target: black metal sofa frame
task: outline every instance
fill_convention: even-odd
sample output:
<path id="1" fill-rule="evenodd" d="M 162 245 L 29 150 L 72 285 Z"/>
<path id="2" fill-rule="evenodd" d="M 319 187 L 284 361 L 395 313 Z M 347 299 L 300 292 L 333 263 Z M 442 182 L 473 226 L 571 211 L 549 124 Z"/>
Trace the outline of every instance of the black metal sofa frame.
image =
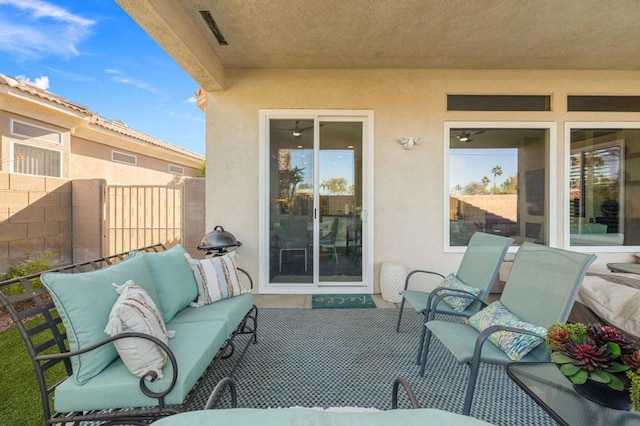
<path id="1" fill-rule="evenodd" d="M 235 351 L 234 340 L 241 335 L 250 335 L 242 349 L 228 374 L 232 377 L 252 341 L 257 344 L 257 322 L 258 308 L 254 305 L 222 346 L 203 375 L 180 406 L 167 406 L 163 398 L 172 390 L 176 382 L 178 371 L 176 359 L 167 345 L 152 336 L 138 333 L 123 333 L 76 352 L 70 352 L 65 329 L 48 292 L 38 280 L 43 272 L 0 282 L 0 304 L 9 313 L 26 345 L 35 370 L 42 401 L 45 424 L 49 425 L 69 423 L 78 424 L 82 421 L 103 421 L 109 424 L 147 424 L 162 417 L 178 413 L 188 406 L 203 383 L 202 378 L 206 376 L 219 360 L 231 358 Z M 151 373 L 141 378 L 139 383 L 141 392 L 148 396 L 157 400 L 157 406 L 113 411 L 59 413 L 52 411 L 52 400 L 55 389 L 63 380 L 72 375 L 71 357 L 97 348 L 124 337 L 137 337 L 153 341 L 167 353 L 168 363 L 172 363 L 173 375 L 170 386 L 162 392 L 153 392 L 146 386 L 146 382 L 156 380 L 155 373 Z M 53 269 L 47 272 L 80 273 L 99 269 L 129 258 L 128 252 Z M 53 380 L 51 372 L 52 368 L 58 367 L 62 363 L 66 376 L 61 380 Z M 137 249 L 138 251 L 153 252 L 165 251 L 165 247 L 161 243 Z M 245 270 L 238 268 L 247 278 L 252 289 L 253 282 L 250 276 Z M 5 291 L 12 285 L 12 292 Z M 20 293 L 16 294 L 15 286 Z"/>

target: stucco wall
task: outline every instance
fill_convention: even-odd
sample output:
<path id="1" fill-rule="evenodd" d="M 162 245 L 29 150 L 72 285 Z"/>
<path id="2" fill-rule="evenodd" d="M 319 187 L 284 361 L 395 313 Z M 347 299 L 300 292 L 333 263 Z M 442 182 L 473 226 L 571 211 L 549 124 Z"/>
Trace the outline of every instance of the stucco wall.
<path id="1" fill-rule="evenodd" d="M 114 147 L 82 138 L 73 137 L 70 161 L 71 170 L 74 179 L 88 179 L 99 177 L 106 180 L 109 184 L 134 185 L 165 185 L 182 177 L 168 172 L 168 164 L 172 161 L 168 158 L 159 159 L 143 154 L 144 149 L 140 148 L 138 152 L 124 149 L 120 147 Z M 112 150 L 138 157 L 136 166 L 111 161 Z M 184 176 L 195 176 L 196 170 L 175 161 L 173 164 L 183 167 L 185 172 Z"/>
<path id="2" fill-rule="evenodd" d="M 444 121 L 472 121 L 551 122 L 557 125 L 557 133 L 550 136 L 559 160 L 564 156 L 564 121 L 640 121 L 639 113 L 566 113 L 566 94 L 636 94 L 640 92 L 640 72 L 395 70 L 230 70 L 227 75 L 228 90 L 209 93 L 207 101 L 207 147 L 208 169 L 217 171 L 207 177 L 207 230 L 215 224 L 223 224 L 243 242 L 241 263 L 257 276 L 258 268 L 258 225 L 259 109 L 364 109 L 374 111 L 375 199 L 375 260 L 376 285 L 380 263 L 384 261 L 402 262 L 410 268 L 425 268 L 448 272 L 457 270 L 461 253 L 444 253 L 444 147 L 448 140 L 444 135 Z M 552 95 L 551 112 L 447 112 L 446 94 L 535 94 Z M 556 229 L 557 246 L 562 246 L 565 208 L 563 202 L 564 162 L 558 161 L 555 167 L 557 179 L 551 188 L 558 212 L 550 229 Z M 631 254 L 601 254 L 592 269 L 603 270 L 606 262 L 631 260 Z M 397 141 L 401 136 L 420 136 L 424 142 L 411 151 L 405 151 Z"/>

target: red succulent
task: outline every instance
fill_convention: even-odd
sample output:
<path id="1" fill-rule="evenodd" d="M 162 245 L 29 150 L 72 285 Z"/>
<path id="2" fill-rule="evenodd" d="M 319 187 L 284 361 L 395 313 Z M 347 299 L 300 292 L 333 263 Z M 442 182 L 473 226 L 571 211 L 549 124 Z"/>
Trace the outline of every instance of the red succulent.
<path id="1" fill-rule="evenodd" d="M 609 342 L 618 344 L 621 350 L 622 354 L 631 354 L 635 348 L 634 342 L 627 338 L 627 336 L 617 329 L 610 326 L 603 326 L 598 323 L 590 324 L 587 329 L 587 335 L 594 340 L 595 344 L 599 347 Z"/>
<path id="2" fill-rule="evenodd" d="M 599 369 L 604 369 L 609 367 L 613 359 L 612 355 L 606 346 L 597 347 L 594 341 L 587 339 L 582 343 L 574 341 L 569 341 L 565 347 L 565 352 L 567 355 L 575 360 L 573 364 L 589 372 Z"/>

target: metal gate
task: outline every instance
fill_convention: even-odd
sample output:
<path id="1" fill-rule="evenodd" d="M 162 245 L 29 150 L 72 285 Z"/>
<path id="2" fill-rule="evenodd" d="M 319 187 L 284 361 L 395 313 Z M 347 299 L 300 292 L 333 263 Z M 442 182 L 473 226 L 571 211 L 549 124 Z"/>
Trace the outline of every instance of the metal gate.
<path id="1" fill-rule="evenodd" d="M 105 185 L 103 197 L 104 202 L 103 219 L 103 255 L 108 255 L 125 252 L 134 249 L 158 243 L 170 245 L 180 241 L 183 221 L 183 186 L 172 187 L 164 186 L 137 186 Z"/>

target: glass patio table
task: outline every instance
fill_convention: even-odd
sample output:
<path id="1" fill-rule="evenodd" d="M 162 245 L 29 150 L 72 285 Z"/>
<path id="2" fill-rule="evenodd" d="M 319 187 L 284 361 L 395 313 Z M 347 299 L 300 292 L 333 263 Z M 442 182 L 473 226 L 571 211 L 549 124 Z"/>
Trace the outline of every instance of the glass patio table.
<path id="1" fill-rule="evenodd" d="M 554 363 L 511 363 L 506 366 L 507 375 L 521 388 L 556 421 L 561 425 L 574 426 L 614 425 L 619 426 L 640 424 L 640 413 L 606 408 L 588 400 L 578 394 L 573 388 L 572 384 L 559 370 Z"/>

